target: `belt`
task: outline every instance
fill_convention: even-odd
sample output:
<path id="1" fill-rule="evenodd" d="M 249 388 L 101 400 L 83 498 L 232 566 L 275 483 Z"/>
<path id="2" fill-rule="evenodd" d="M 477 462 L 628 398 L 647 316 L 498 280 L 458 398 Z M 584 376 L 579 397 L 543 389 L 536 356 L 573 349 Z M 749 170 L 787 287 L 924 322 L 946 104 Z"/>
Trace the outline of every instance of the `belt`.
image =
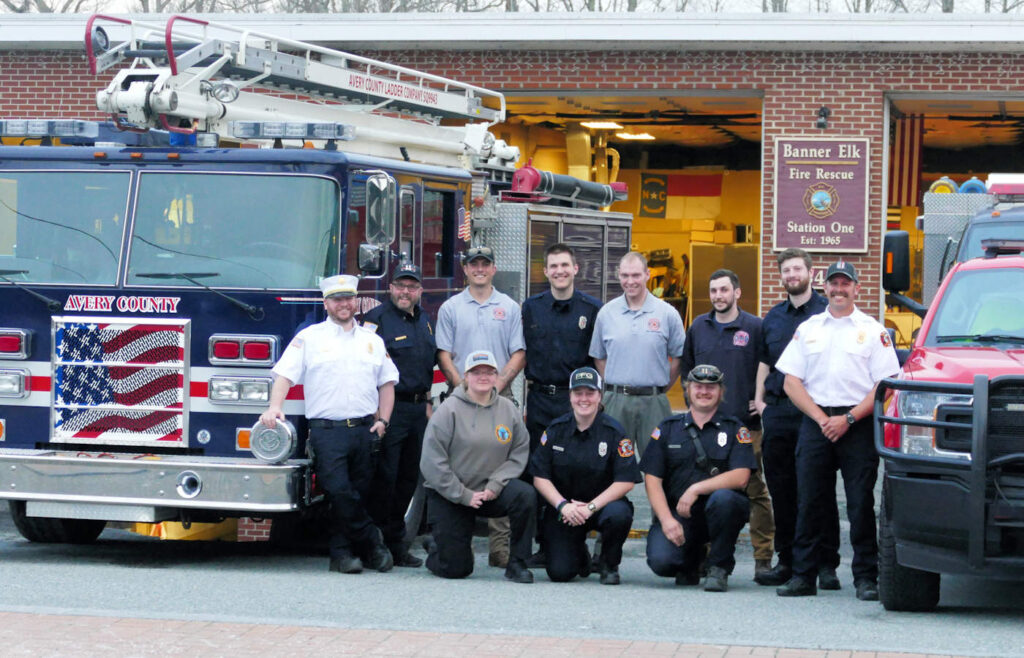
<path id="1" fill-rule="evenodd" d="M 367 416 L 340 420 L 320 419 L 308 419 L 310 427 L 322 429 L 330 429 L 344 427 L 353 427 L 372 424 L 376 419 L 373 414 Z"/>
<path id="2" fill-rule="evenodd" d="M 544 384 L 536 382 L 529 382 L 529 389 L 550 396 L 555 396 L 560 392 L 564 392 L 569 390 L 569 386 L 559 386 L 552 384 Z"/>
<path id="3" fill-rule="evenodd" d="M 404 392 L 395 392 L 395 400 L 408 403 L 422 403 L 430 401 L 431 397 L 429 391 L 425 391 L 423 392 L 412 393 Z"/>
<path id="4" fill-rule="evenodd" d="M 657 395 L 665 392 L 666 387 L 654 386 L 629 386 L 606 384 L 604 390 L 626 395 L 635 396 L 644 396 Z"/>
<path id="5" fill-rule="evenodd" d="M 823 406 L 819 407 L 829 416 L 843 416 L 847 413 L 850 412 L 853 406 L 836 406 L 834 407 Z"/>
<path id="6" fill-rule="evenodd" d="M 771 405 L 780 404 L 787 401 L 788 397 L 784 395 L 777 395 L 765 393 L 763 397 L 765 403 Z"/>

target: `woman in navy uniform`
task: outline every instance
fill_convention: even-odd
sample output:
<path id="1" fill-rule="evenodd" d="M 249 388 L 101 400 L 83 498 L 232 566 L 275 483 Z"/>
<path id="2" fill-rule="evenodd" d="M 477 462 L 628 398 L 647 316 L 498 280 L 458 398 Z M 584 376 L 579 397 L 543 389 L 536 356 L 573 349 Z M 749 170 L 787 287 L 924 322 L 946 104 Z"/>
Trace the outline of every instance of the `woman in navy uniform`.
<path id="1" fill-rule="evenodd" d="M 572 412 L 556 419 L 544 433 L 530 463 L 536 489 L 555 510 L 545 515 L 543 536 L 547 575 L 554 582 L 569 581 L 578 574 L 584 577 L 590 574 L 590 559 L 586 549 L 586 537 L 590 530 L 598 530 L 603 547 L 599 564 L 601 584 L 616 585 L 620 582 L 618 568 L 633 519 L 633 506 L 624 496 L 641 480 L 632 441 L 618 422 L 601 411 L 602 380 L 595 368 L 583 367 L 572 372 L 569 383 Z"/>
<path id="2" fill-rule="evenodd" d="M 687 376 L 686 390 L 690 411 L 663 420 L 654 431 L 640 464 L 654 517 L 647 544 L 647 563 L 658 576 L 675 576 L 677 584 L 699 584 L 699 566 L 704 556 L 704 545 L 710 541 L 710 551 L 707 555 L 708 573 L 704 591 L 726 592 L 728 576 L 735 565 L 734 553 L 737 537 L 749 517 L 749 500 L 744 492 L 752 470 L 756 469 L 750 432 L 737 418 L 721 414 L 718 409 L 724 393 L 723 374 L 714 365 L 697 365 Z"/>

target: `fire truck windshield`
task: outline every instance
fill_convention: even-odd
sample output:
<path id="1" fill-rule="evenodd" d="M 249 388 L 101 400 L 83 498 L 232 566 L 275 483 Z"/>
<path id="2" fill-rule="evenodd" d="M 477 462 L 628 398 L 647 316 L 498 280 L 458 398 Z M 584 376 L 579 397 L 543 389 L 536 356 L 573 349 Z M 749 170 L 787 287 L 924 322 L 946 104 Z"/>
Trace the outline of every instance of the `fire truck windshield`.
<path id="1" fill-rule="evenodd" d="M 116 282 L 130 186 L 130 173 L 113 171 L 8 171 L 0 172 L 0 269 L 16 272 L 9 277 L 16 282 L 82 285 L 112 285 Z"/>
<path id="2" fill-rule="evenodd" d="M 998 268 L 957 272 L 951 280 L 934 315 L 935 321 L 929 331 L 925 344 L 930 346 L 963 343 L 1012 343 L 1018 345 L 1024 342 L 1024 270 L 1017 268 Z"/>
<path id="3" fill-rule="evenodd" d="M 219 288 L 297 289 L 317 287 L 318 278 L 334 274 L 338 263 L 339 185 L 331 179 L 313 176 L 246 173 L 143 172 L 140 177 L 133 232 L 129 245 L 127 285 L 162 285 L 185 286 L 201 285 L 184 278 L 156 282 L 149 274 L 153 272 L 217 272 L 217 276 L 202 283 Z"/>

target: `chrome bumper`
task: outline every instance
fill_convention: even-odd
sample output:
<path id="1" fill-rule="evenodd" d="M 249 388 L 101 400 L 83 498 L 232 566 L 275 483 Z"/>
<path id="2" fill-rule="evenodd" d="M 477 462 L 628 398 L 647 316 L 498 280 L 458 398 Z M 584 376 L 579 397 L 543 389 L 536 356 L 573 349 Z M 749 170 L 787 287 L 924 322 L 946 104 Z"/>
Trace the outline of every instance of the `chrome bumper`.
<path id="1" fill-rule="evenodd" d="M 83 456 L 77 453 L 42 450 L 0 449 L 0 498 L 42 502 L 92 505 L 214 510 L 252 514 L 293 511 L 303 505 L 310 460 L 293 460 L 277 465 L 262 464 L 250 459 L 208 458 L 144 455 Z"/>

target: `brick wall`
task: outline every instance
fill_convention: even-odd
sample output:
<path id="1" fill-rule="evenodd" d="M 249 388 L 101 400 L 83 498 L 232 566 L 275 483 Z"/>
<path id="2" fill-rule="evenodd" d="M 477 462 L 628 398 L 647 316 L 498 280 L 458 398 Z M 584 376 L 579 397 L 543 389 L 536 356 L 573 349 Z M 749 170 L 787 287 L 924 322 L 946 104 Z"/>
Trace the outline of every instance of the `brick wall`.
<path id="1" fill-rule="evenodd" d="M 1024 92 L 1024 54 L 996 53 L 882 53 L 860 52 L 831 53 L 550 51 L 546 52 L 486 51 L 466 52 L 404 51 L 365 53 L 373 57 L 504 91 L 549 91 L 598 90 L 613 91 L 662 90 L 674 92 L 742 90 L 763 94 L 763 193 L 762 312 L 785 295 L 776 281 L 771 241 L 775 138 L 780 135 L 808 134 L 835 137 L 866 137 L 871 139 L 868 254 L 846 256 L 862 274 L 861 306 L 875 314 L 880 298 L 880 239 L 885 220 L 883 176 L 884 95 L 888 92 L 923 92 L 937 96 L 952 94 L 1007 94 Z M 95 116 L 93 93 L 106 76 L 90 80 L 81 54 L 21 52 L 0 52 L 0 116 Z M 817 110 L 822 104 L 831 107 L 830 128 L 822 133 L 813 126 Z M 833 258 L 822 253 L 817 259 L 824 264 Z"/>
<path id="2" fill-rule="evenodd" d="M 237 528 L 237 542 L 268 541 L 270 538 L 272 520 L 260 520 L 249 518 L 239 518 Z"/>

